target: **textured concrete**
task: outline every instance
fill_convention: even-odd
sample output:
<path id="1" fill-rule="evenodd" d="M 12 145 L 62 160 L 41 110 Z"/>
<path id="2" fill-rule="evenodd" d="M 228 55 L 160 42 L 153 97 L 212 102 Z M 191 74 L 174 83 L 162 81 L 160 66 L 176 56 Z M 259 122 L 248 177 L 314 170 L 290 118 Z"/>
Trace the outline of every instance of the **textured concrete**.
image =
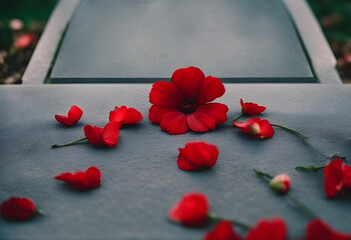
<path id="1" fill-rule="evenodd" d="M 258 82 L 305 83 L 314 81 L 312 74 L 289 14 L 281 0 L 219 0 L 215 1 L 209 0 L 142 0 L 125 1 L 121 0 L 83 0 L 77 8 L 72 18 L 50 78 L 52 83 L 110 83 L 114 82 L 125 83 L 152 82 L 161 79 L 167 80 L 175 69 L 188 66 L 196 66 L 213 75 L 219 77 L 225 82 L 243 82 L 247 83 Z"/>
<path id="2" fill-rule="evenodd" d="M 295 165 L 325 164 L 327 160 L 317 149 L 327 156 L 337 152 L 351 159 L 351 130 L 349 122 L 351 118 L 351 86 L 301 85 L 226 85 L 227 93 L 217 101 L 227 104 L 230 110 L 228 114 L 230 120 L 240 113 L 239 99 L 256 102 L 268 108 L 262 116 L 274 123 L 290 127 L 310 137 L 305 145 L 299 137 L 277 128 L 273 138 L 266 140 L 254 140 L 233 129 L 229 121 L 214 131 L 201 134 L 192 132 L 178 136 L 173 136 L 161 131 L 159 126 L 151 124 L 147 118 L 149 106 L 148 95 L 152 85 L 118 85 L 22 86 L 0 87 L 0 184 L 0 203 L 12 195 L 30 197 L 45 214 L 28 222 L 20 223 L 8 222 L 0 217 L 0 239 L 199 239 L 212 225 L 197 229 L 184 228 L 167 220 L 167 210 L 185 194 L 191 191 L 201 191 L 208 195 L 213 211 L 219 215 L 240 220 L 252 225 L 261 217 L 283 216 L 287 223 L 290 237 L 295 239 L 303 236 L 307 217 L 296 209 L 286 198 L 274 195 L 265 183 L 256 177 L 251 168 L 255 167 L 273 174 L 286 173 L 292 177 L 292 190 L 295 195 L 337 230 L 350 232 L 350 196 L 326 201 L 323 185 L 323 173 L 305 173 L 294 170 Z M 121 129 L 119 143 L 116 148 L 110 149 L 97 148 L 89 144 L 80 144 L 64 148 L 50 149 L 51 144 L 63 143 L 83 137 L 83 124 L 104 125 L 108 120 L 109 111 L 116 105 L 122 104 L 139 109 L 145 118 L 136 126 Z M 200 172 L 184 172 L 178 169 L 176 164 L 178 148 L 193 140 L 203 140 L 217 145 L 219 149 L 218 163 L 211 170 Z M 84 170 L 91 166 L 98 166 L 102 172 L 102 187 L 88 192 L 75 192 L 52 177 L 56 174 L 67 171 Z M 72 128 L 61 127 L 54 119 L 54 113 L 65 114 L 73 103 L 79 106 L 85 111 L 78 125 Z"/>

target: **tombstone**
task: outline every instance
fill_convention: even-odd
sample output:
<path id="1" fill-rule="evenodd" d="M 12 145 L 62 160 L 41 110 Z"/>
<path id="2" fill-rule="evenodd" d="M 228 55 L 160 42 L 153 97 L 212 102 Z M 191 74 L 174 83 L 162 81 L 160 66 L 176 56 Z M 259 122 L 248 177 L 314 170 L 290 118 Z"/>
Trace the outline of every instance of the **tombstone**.
<path id="1" fill-rule="evenodd" d="M 247 83 L 314 83 L 313 75 L 302 46 L 288 11 L 281 0 L 220 0 L 216 1 L 208 0 L 181 0 L 177 1 L 169 0 L 149 0 L 141 1 L 107 0 L 101 1 L 85 0 L 80 2 L 70 22 L 50 78 L 52 83 L 139 83 L 154 82 L 158 80 L 169 80 L 173 71 L 179 68 L 190 66 L 196 66 L 202 69 L 205 73 L 220 78 L 223 82 L 234 83 L 242 82 Z"/>

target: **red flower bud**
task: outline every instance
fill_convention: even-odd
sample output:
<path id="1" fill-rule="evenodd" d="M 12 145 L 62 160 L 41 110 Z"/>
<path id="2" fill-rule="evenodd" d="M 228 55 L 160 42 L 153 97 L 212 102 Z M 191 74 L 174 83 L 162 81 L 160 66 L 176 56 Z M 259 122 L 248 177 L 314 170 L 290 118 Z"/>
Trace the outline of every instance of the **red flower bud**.
<path id="1" fill-rule="evenodd" d="M 267 239 L 272 240 L 270 239 L 279 240 L 285 240 L 287 232 L 286 226 L 284 220 L 278 217 L 277 218 L 269 219 L 271 220 L 263 219 L 259 220 L 256 227 L 253 227 L 250 231 L 247 236 L 247 240 Z"/>
<path id="2" fill-rule="evenodd" d="M 10 220 L 26 220 L 30 218 L 34 215 L 35 211 L 35 207 L 34 203 L 31 199 L 25 198 L 21 198 L 11 197 L 11 198 L 3 202 L 0 207 L 1 215 L 4 218 Z"/>
<path id="3" fill-rule="evenodd" d="M 140 112 L 134 108 L 128 108 L 125 106 L 117 107 L 116 105 L 115 110 L 111 111 L 109 117 L 110 122 L 116 122 L 122 124 L 134 124 L 141 121 L 143 118 Z"/>
<path id="4" fill-rule="evenodd" d="M 351 240 L 351 234 L 345 234 L 337 232 L 321 220 L 319 219 L 314 219 L 307 225 L 306 232 L 306 236 L 303 240 Z"/>
<path id="5" fill-rule="evenodd" d="M 91 144 L 103 146 L 114 147 L 117 145 L 117 142 L 119 134 L 119 128 L 122 126 L 118 123 L 114 122 L 110 122 L 103 128 L 97 127 L 93 127 L 89 125 L 85 125 L 83 129 L 88 140 Z"/>
<path id="6" fill-rule="evenodd" d="M 256 103 L 249 102 L 245 102 L 245 104 L 241 98 L 240 100 L 241 105 L 242 109 L 242 112 L 246 114 L 246 115 L 253 116 L 258 114 L 266 110 L 266 107 L 257 105 Z"/>
<path id="7" fill-rule="evenodd" d="M 279 193 L 284 194 L 289 191 L 289 189 L 291 181 L 289 176 L 285 174 L 281 174 L 276 176 L 270 181 L 269 185 L 270 184 L 271 189 Z"/>
<path id="8" fill-rule="evenodd" d="M 343 159 L 339 158 L 335 158 L 327 165 L 326 166 L 324 170 L 324 182 L 326 194 L 328 198 L 330 198 L 334 197 L 340 193 L 341 191 L 346 190 L 351 188 L 351 166 L 345 165 L 343 163 Z"/>
<path id="9" fill-rule="evenodd" d="M 203 239 L 206 240 L 242 240 L 242 238 L 236 234 L 232 226 L 232 223 L 227 221 L 221 221 L 223 222 L 219 222 L 212 231 L 207 232 Z"/>
<path id="10" fill-rule="evenodd" d="M 85 171 L 87 172 L 83 172 L 79 171 L 74 173 L 73 174 L 68 172 L 62 173 L 54 177 L 55 179 L 60 180 L 66 182 L 72 186 L 75 190 L 84 190 L 97 188 L 99 187 L 101 182 L 100 177 L 101 179 L 101 174 L 99 169 L 95 167 L 90 167 L 90 168 Z"/>
<path id="11" fill-rule="evenodd" d="M 171 220 L 180 223 L 185 226 L 194 227 L 201 226 L 207 223 L 208 218 L 207 216 L 209 212 L 209 204 L 207 198 L 204 194 L 200 193 L 189 193 L 184 195 L 181 201 L 171 208 L 168 215 Z"/>
<path id="12" fill-rule="evenodd" d="M 257 117 L 249 119 L 247 122 L 232 122 L 233 126 L 250 135 L 255 138 L 271 138 L 274 134 L 274 130 L 272 126 L 269 122 L 268 120 L 261 120 L 261 119 Z"/>
<path id="13" fill-rule="evenodd" d="M 63 115 L 55 115 L 55 119 L 60 123 L 65 126 L 72 126 L 76 124 L 82 116 L 83 112 L 80 108 L 74 105 L 70 108 L 70 109 L 67 117 Z"/>
<path id="14" fill-rule="evenodd" d="M 177 162 L 178 166 L 181 170 L 188 171 L 200 170 L 200 169 L 213 167 L 217 160 L 219 152 L 217 146 L 203 142 L 190 142 L 185 145 L 185 148 L 179 148 L 180 153 L 179 154 Z"/>

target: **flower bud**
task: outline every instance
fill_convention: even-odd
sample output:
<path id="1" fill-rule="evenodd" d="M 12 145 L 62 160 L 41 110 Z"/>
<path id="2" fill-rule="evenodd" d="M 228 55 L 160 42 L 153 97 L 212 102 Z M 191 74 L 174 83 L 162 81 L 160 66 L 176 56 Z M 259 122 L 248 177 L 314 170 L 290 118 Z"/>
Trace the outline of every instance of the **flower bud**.
<path id="1" fill-rule="evenodd" d="M 269 183 L 272 190 L 282 194 L 284 194 L 289 190 L 290 184 L 291 181 L 289 176 L 285 174 L 281 174 L 276 176 L 275 176 Z"/>

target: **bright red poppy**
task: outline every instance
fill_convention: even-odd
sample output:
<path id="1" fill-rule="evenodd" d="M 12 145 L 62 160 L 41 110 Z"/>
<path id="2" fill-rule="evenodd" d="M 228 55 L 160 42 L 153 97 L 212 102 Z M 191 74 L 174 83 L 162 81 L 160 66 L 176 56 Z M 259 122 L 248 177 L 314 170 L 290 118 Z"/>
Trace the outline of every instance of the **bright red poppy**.
<path id="1" fill-rule="evenodd" d="M 286 238 L 287 230 L 284 220 L 278 217 L 271 219 L 260 219 L 257 224 L 257 226 L 253 227 L 249 232 L 247 236 L 247 240 L 258 240 L 256 239 L 263 240 L 283 240 Z"/>
<path id="2" fill-rule="evenodd" d="M 351 234 L 345 234 L 337 232 L 320 219 L 314 219 L 307 225 L 306 232 L 306 236 L 303 240 L 351 240 Z"/>
<path id="3" fill-rule="evenodd" d="M 70 109 L 67 116 L 61 115 L 55 115 L 55 119 L 60 123 L 65 126 L 72 126 L 76 124 L 82 116 L 83 112 L 80 108 L 74 105 L 70 108 Z"/>
<path id="4" fill-rule="evenodd" d="M 241 98 L 240 101 L 242 109 L 242 112 L 247 115 L 252 116 L 259 114 L 266 110 L 266 107 L 257 105 L 256 103 L 249 102 L 245 102 L 245 104 Z"/>
<path id="5" fill-rule="evenodd" d="M 207 223 L 208 219 L 207 215 L 209 212 L 209 204 L 207 198 L 204 194 L 200 193 L 189 193 L 184 195 L 180 202 L 171 208 L 168 215 L 171 220 L 175 222 L 181 223 L 182 225 L 192 227 L 196 227 L 201 226 Z"/>
<path id="6" fill-rule="evenodd" d="M 75 190 L 77 190 L 82 191 L 80 190 L 94 189 L 99 187 L 101 182 L 101 174 L 100 170 L 96 167 L 90 167 L 84 172 L 79 171 L 74 173 L 73 174 L 68 172 L 62 173 L 54 177 L 55 179 L 60 180 L 66 182 L 72 186 Z"/>
<path id="7" fill-rule="evenodd" d="M 203 239 L 204 240 L 242 240 L 242 238 L 236 234 L 232 226 L 232 223 L 227 221 L 222 221 L 217 224 L 213 230 L 206 233 Z"/>
<path id="8" fill-rule="evenodd" d="M 271 138 L 274 134 L 274 130 L 272 126 L 269 122 L 268 120 L 262 120 L 258 117 L 257 117 L 249 119 L 247 122 L 232 122 L 233 126 L 248 134 L 255 138 Z"/>
<path id="9" fill-rule="evenodd" d="M 276 176 L 270 181 L 269 185 L 270 184 L 271 189 L 279 193 L 284 194 L 288 192 L 290 187 L 291 181 L 289 176 L 285 174 L 281 174 Z"/>
<path id="10" fill-rule="evenodd" d="M 345 165 L 344 166 L 343 159 L 339 158 L 334 158 L 324 169 L 324 182 L 326 194 L 328 198 L 332 198 L 334 197 L 344 190 L 350 189 L 351 187 L 351 166 Z"/>
<path id="11" fill-rule="evenodd" d="M 217 146 L 204 142 L 188 142 L 184 148 L 179 148 L 180 153 L 179 153 L 177 162 L 178 166 L 181 170 L 188 171 L 200 170 L 200 169 L 213 167 L 217 160 L 219 152 Z"/>
<path id="12" fill-rule="evenodd" d="M 228 106 L 220 103 L 208 103 L 225 94 L 225 88 L 221 81 L 217 78 L 209 76 L 207 78 L 200 69 L 195 67 L 190 67 L 176 70 L 172 76 L 172 83 L 159 81 L 153 84 L 152 88 L 149 95 L 149 100 L 152 105 L 149 111 L 149 119 L 152 123 L 159 124 L 162 130 L 166 131 L 170 134 L 184 134 L 190 129 L 197 132 L 206 132 L 215 128 L 216 124 L 223 124 L 227 119 Z"/>
<path id="13" fill-rule="evenodd" d="M 117 141 L 119 136 L 119 129 L 121 126 L 119 123 L 115 122 L 110 122 L 103 128 L 97 127 L 95 126 L 93 127 L 89 125 L 85 125 L 83 129 L 88 140 L 91 144 L 103 146 L 113 147 L 117 145 Z"/>
<path id="14" fill-rule="evenodd" d="M 120 125 L 129 124 L 134 124 L 140 122 L 143 118 L 140 112 L 134 108 L 128 108 L 125 106 L 117 107 L 116 105 L 115 110 L 111 111 L 109 117 L 110 122 L 116 122 L 122 124 Z"/>
<path id="15" fill-rule="evenodd" d="M 24 34 L 17 38 L 14 43 L 14 47 L 17 49 L 24 49 L 30 46 L 34 40 L 34 36 L 31 34 L 27 33 L 25 34 Z"/>
<path id="16" fill-rule="evenodd" d="M 18 220 L 16 221 L 22 220 L 26 220 L 30 218 L 35 214 L 36 210 L 34 203 L 31 199 L 26 198 L 22 198 L 12 197 L 2 203 L 0 207 L 1 215 L 4 218 L 8 220 Z"/>

